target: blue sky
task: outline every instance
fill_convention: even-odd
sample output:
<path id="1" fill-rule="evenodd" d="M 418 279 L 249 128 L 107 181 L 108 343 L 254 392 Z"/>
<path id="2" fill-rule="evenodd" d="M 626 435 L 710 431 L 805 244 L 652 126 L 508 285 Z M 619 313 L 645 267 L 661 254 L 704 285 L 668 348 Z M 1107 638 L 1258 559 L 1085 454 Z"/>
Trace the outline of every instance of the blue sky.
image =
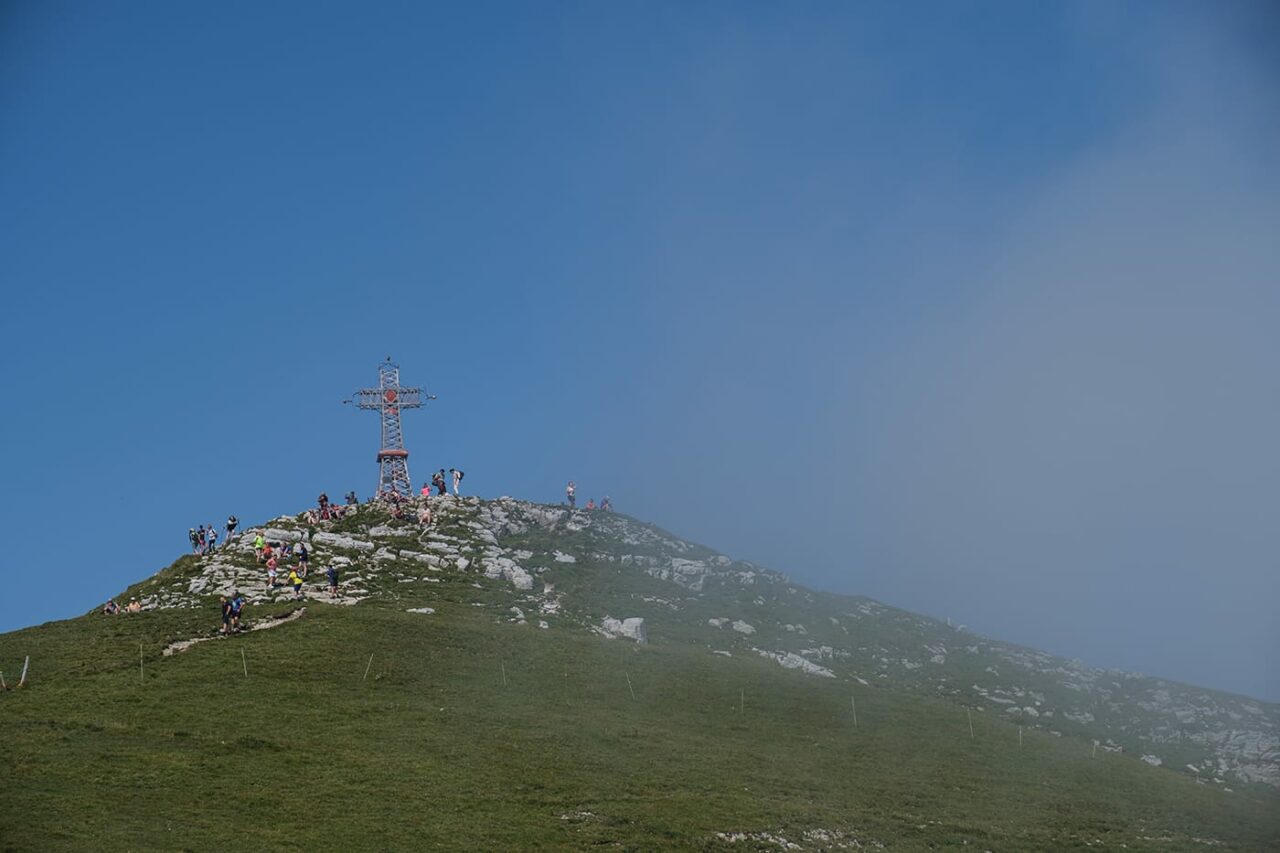
<path id="1" fill-rule="evenodd" d="M 1280 700 L 1280 591 L 1275 554 L 1279 417 L 1277 15 L 1263 3 L 464 4 L 14 4 L 0 10 L 0 388 L 3 392 L 0 630 L 83 612 L 183 551 L 187 527 L 235 514 L 250 522 L 375 482 L 376 418 L 339 405 L 389 354 L 440 399 L 405 418 L 412 473 L 461 466 L 473 491 L 556 501 L 572 476 L 584 498 L 609 493 L 620 509 L 822 589 L 865 594 L 1063 655 Z"/>

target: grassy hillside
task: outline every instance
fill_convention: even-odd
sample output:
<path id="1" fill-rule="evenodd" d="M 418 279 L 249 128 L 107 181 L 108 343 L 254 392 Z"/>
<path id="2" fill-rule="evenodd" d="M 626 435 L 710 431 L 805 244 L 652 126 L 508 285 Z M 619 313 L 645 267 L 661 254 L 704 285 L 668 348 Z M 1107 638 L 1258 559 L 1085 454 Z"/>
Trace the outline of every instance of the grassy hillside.
<path id="1" fill-rule="evenodd" d="M 530 590 L 514 587 L 486 538 L 459 512 L 428 537 L 392 524 L 383 539 L 406 546 L 390 554 L 336 546 L 319 548 L 322 560 L 347 555 L 347 592 L 363 591 L 358 604 L 328 605 L 315 571 L 304 603 L 264 590 L 248 613 L 251 622 L 306 607 L 295 621 L 163 655 L 170 642 L 212 634 L 217 613 L 212 564 L 224 559 L 247 579 L 255 571 L 252 554 L 240 550 L 214 560 L 186 557 L 134 589 L 161 607 L 133 616 L 86 616 L 0 636 L 0 667 L 11 684 L 25 654 L 33 661 L 29 688 L 0 694 L 0 849 L 210 849 L 230 844 L 276 849 L 569 848 L 820 849 L 1205 849 L 1266 850 L 1280 845 L 1280 797 L 1266 785 L 1211 785 L 1074 737 L 1024 727 L 1000 714 L 975 710 L 881 678 L 817 677 L 786 669 L 744 647 L 760 638 L 705 625 L 739 593 L 707 582 L 699 592 L 608 561 L 601 530 L 504 526 L 501 543 L 538 579 Z M 607 639 L 589 630 L 603 613 L 647 618 L 649 643 Z M 439 566 L 413 557 L 433 542 L 450 543 Z M 365 533 L 387 519 L 368 514 L 345 533 Z M 640 541 L 624 543 L 633 556 L 646 550 Z M 685 545 L 691 559 L 714 556 Z"/>

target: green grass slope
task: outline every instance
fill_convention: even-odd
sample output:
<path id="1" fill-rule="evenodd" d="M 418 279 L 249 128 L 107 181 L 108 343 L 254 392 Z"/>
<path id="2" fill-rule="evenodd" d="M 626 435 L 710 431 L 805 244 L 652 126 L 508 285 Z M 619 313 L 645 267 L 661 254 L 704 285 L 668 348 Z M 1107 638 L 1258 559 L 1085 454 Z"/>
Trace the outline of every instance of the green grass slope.
<path id="1" fill-rule="evenodd" d="M 301 617 L 271 629 L 203 642 L 167 657 L 162 650 L 175 640 L 211 636 L 217 610 L 214 593 L 198 594 L 189 604 L 113 618 L 91 615 L 0 636 L 0 666 L 11 685 L 25 655 L 33 661 L 28 688 L 0 693 L 0 850 L 206 850 L 232 845 L 266 849 L 760 849 L 1171 850 L 1268 850 L 1280 845 L 1280 797 L 1264 785 L 1225 789 L 1062 735 L 1018 725 L 894 683 L 806 676 L 752 653 L 715 654 L 697 627 L 704 617 L 671 604 L 691 597 L 718 613 L 728 602 L 670 593 L 670 585 L 638 573 L 541 558 L 543 545 L 597 555 L 586 531 L 509 530 L 505 535 L 531 553 L 524 564 L 541 570 L 537 589 L 526 591 L 457 565 L 431 569 L 401 553 L 378 562 L 349 551 L 367 598 L 349 607 L 264 593 L 248 614 L 254 623 L 304 607 Z M 650 606 L 650 643 L 606 639 L 587 630 L 604 611 L 627 617 L 642 605 Z M 211 564 L 188 556 L 133 590 L 160 600 L 165 589 L 190 590 Z M 483 564 L 485 544 L 467 539 L 462 516 L 442 524 L 458 551 Z M 533 612 L 548 581 L 562 596 L 539 629 Z M 401 544 L 421 549 L 423 540 L 405 527 Z M 365 517 L 352 534 L 386 519 Z M 252 571 L 252 555 L 233 558 Z"/>

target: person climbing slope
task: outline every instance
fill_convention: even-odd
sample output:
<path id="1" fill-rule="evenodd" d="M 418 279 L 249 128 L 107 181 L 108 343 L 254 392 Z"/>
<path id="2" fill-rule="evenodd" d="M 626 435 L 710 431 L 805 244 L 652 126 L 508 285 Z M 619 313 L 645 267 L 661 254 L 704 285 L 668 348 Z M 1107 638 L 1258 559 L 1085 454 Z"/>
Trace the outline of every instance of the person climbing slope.
<path id="1" fill-rule="evenodd" d="M 298 566 L 304 579 L 307 576 L 309 567 L 309 555 L 306 547 L 304 543 L 299 543 L 297 552 L 298 562 Z"/>
<path id="2" fill-rule="evenodd" d="M 303 582 L 296 570 L 291 570 L 289 576 L 289 581 L 293 588 L 294 592 L 294 596 L 296 600 L 300 600 L 303 598 L 302 589 Z"/>
<path id="3" fill-rule="evenodd" d="M 263 534 L 260 532 L 255 536 L 253 545 L 257 562 L 261 563 L 263 560 L 263 554 L 266 543 Z"/>

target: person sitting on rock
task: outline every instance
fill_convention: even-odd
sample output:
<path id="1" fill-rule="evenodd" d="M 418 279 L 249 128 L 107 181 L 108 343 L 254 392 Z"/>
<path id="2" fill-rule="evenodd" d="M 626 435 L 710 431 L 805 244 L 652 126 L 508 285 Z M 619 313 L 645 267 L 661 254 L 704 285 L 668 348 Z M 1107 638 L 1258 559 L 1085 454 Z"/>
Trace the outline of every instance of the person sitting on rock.
<path id="1" fill-rule="evenodd" d="M 107 602 L 102 611 L 103 615 L 117 615 L 120 611 L 119 605 L 112 599 Z"/>
<path id="2" fill-rule="evenodd" d="M 142 610 L 142 606 L 136 597 L 131 597 L 127 607 L 127 612 L 132 613 L 140 613 Z"/>
<path id="3" fill-rule="evenodd" d="M 418 517 L 419 524 L 423 526 L 430 526 L 433 522 L 433 518 L 429 502 L 424 502 L 422 508 L 419 510 Z"/>

